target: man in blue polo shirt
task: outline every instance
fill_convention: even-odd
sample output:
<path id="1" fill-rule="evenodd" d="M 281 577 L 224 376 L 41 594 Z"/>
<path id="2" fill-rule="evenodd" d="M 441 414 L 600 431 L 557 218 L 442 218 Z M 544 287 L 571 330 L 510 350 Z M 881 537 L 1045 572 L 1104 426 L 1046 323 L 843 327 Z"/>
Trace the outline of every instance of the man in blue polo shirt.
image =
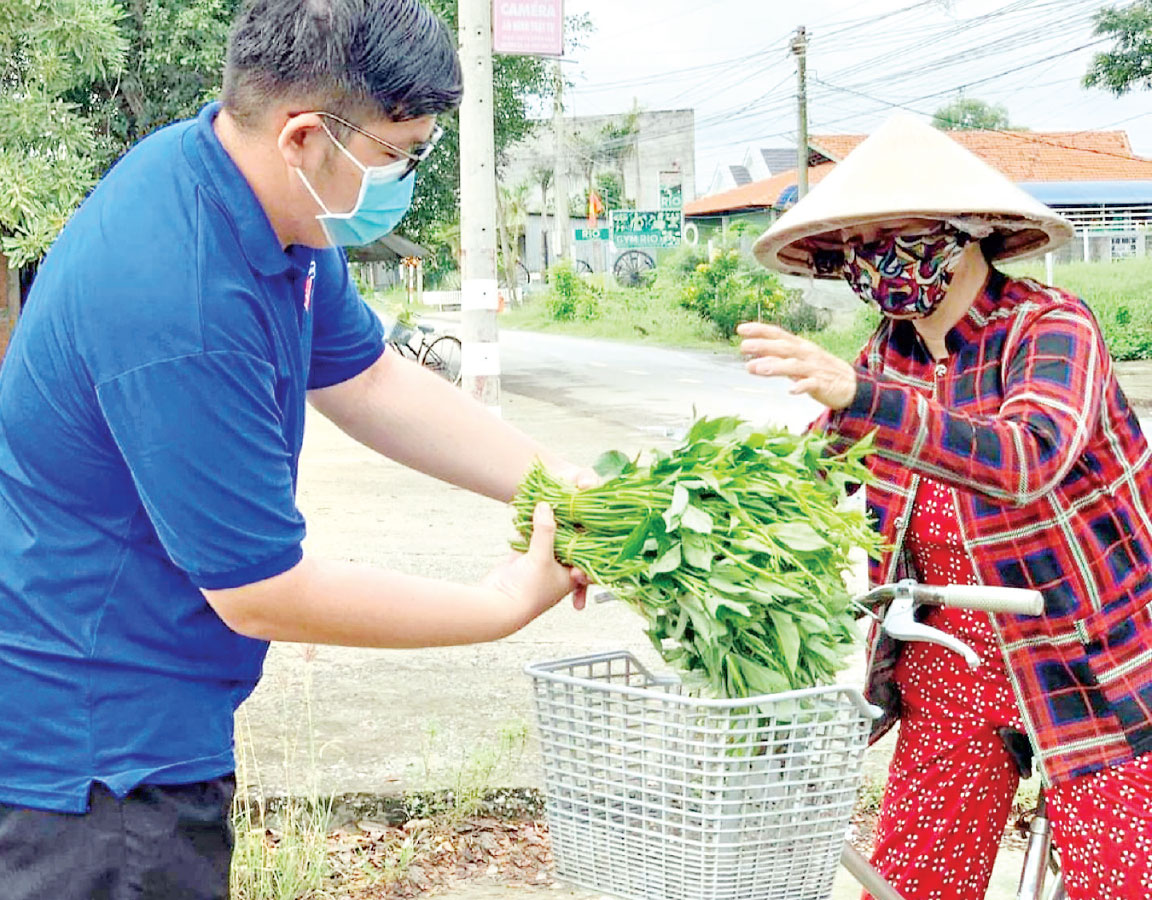
<path id="1" fill-rule="evenodd" d="M 252 0 L 240 14 L 229 45 L 223 102 L 145 139 L 116 165 L 71 220 L 45 260 L 0 375 L 0 895 L 7 900 L 106 898 L 218 898 L 227 896 L 233 711 L 258 682 L 268 640 L 407 647 L 491 640 L 514 631 L 575 589 L 579 599 L 582 577 L 554 562 L 550 512 L 540 508 L 533 546 L 477 586 L 457 585 L 307 557 L 300 548 L 305 526 L 294 499 L 306 399 L 362 443 L 422 471 L 501 500 L 509 499 L 530 463 L 543 449 L 428 372 L 385 352 L 380 324 L 354 291 L 340 246 L 374 241 L 394 227 L 410 203 L 415 169 L 436 141 L 435 115 L 455 107 L 462 89 L 453 39 L 417 0 Z"/>

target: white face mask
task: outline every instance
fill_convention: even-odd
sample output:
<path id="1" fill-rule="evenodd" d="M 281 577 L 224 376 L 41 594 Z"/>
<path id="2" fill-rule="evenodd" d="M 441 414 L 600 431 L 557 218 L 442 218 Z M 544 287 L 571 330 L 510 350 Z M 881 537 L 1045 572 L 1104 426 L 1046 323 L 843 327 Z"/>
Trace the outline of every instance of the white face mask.
<path id="1" fill-rule="evenodd" d="M 300 168 L 295 169 L 306 188 L 323 211 L 317 218 L 330 243 L 335 246 L 360 246 L 373 243 L 391 232 L 410 208 L 414 191 L 415 175 L 403 177 L 410 166 L 409 161 L 402 159 L 385 166 L 366 167 L 349 152 L 331 133 L 326 124 L 320 123 L 333 142 L 363 174 L 357 200 L 350 211 L 343 213 L 333 213 L 318 195 Z"/>

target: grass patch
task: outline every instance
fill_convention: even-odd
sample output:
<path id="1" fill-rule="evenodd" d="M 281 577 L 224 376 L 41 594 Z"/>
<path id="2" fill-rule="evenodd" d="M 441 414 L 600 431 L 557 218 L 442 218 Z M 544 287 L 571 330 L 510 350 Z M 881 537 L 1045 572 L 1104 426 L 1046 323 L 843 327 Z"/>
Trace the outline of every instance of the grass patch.
<path id="1" fill-rule="evenodd" d="M 877 326 L 880 320 L 880 312 L 875 307 L 862 305 L 852 313 L 851 318 L 843 317 L 821 331 L 805 332 L 801 335 L 812 341 L 836 356 L 851 363 L 855 362 L 862 348 Z"/>
<path id="2" fill-rule="evenodd" d="M 404 795 L 403 824 L 395 825 L 364 820 L 337 830 L 333 825 L 334 796 L 320 792 L 318 784 L 323 746 L 319 746 L 313 716 L 313 664 L 317 649 L 305 644 L 300 661 L 284 677 L 298 683 L 303 708 L 292 708 L 289 690 L 283 690 L 280 745 L 287 797 L 267 797 L 253 749 L 254 742 L 246 710 L 242 707 L 236 715 L 237 788 L 232 813 L 235 838 L 229 893 L 234 900 L 368 900 L 395 885 L 404 887 L 403 897 L 430 886 L 428 879 L 441 870 L 455 874 L 462 865 L 476 863 L 478 850 L 459 837 L 474 830 L 483 851 L 491 844 L 505 850 L 518 826 L 474 828 L 472 822 L 497 823 L 499 814 L 539 816 L 537 805 L 517 792 L 497 790 L 496 785 L 506 780 L 527 749 L 528 727 L 524 721 L 507 722 L 495 731 L 494 740 L 467 747 L 446 746 L 447 737 L 434 722 L 426 725 L 422 771 L 416 773 L 422 789 Z"/>
<path id="3" fill-rule="evenodd" d="M 237 900 L 296 900 L 317 895 L 331 872 L 328 850 L 328 834 L 333 799 L 320 797 L 316 782 L 320 751 L 316 744 L 313 718 L 312 665 L 316 651 L 312 645 L 305 645 L 300 667 L 293 674 L 301 677 L 304 708 L 302 718 L 287 707 L 288 691 L 283 692 L 284 707 L 282 744 L 285 781 L 292 789 L 302 788 L 302 795 L 285 800 L 272 812 L 266 797 L 253 748 L 253 740 L 246 711 L 242 707 L 236 714 L 237 742 L 236 792 L 232 810 L 235 844 L 230 879 L 230 895 Z M 302 772 L 305 784 L 292 776 Z M 306 758 L 301 760 L 301 743 Z"/>
<path id="4" fill-rule="evenodd" d="M 1056 286 L 1069 291 L 1084 299 L 1098 319 L 1110 352 L 1115 360 L 1133 360 L 1152 359 L 1152 256 L 1111 262 L 1073 263 L 1055 267 L 1053 280 Z M 1041 260 L 1005 266 L 1005 272 L 1013 276 L 1033 278 L 1043 283 L 1047 280 L 1044 264 Z"/>
<path id="5" fill-rule="evenodd" d="M 669 346 L 700 347 L 732 346 L 732 342 L 720 336 L 715 326 L 657 292 L 641 289 L 613 289 L 598 295 L 597 313 L 595 317 L 560 321 L 553 318 L 548 306 L 548 295 L 544 293 L 528 298 L 522 305 L 507 309 L 500 317 L 500 327 L 633 342 L 640 341 Z"/>

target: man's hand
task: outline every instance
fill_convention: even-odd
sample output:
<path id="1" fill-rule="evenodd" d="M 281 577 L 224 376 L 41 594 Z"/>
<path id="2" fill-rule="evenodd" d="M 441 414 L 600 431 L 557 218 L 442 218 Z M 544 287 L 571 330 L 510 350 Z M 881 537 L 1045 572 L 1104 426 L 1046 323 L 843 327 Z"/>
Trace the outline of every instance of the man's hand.
<path id="1" fill-rule="evenodd" d="M 748 370 L 754 375 L 788 377 L 794 382 L 790 393 L 807 394 L 832 410 L 844 409 L 851 404 L 855 396 L 857 385 L 855 370 L 851 365 L 811 342 L 775 326 L 759 323 L 743 323 L 736 329 L 743 338 L 740 349 L 742 353 L 751 358 L 747 364 Z"/>
<path id="2" fill-rule="evenodd" d="M 586 600 L 587 577 L 579 570 L 561 565 L 555 558 L 554 544 L 556 529 L 554 514 L 546 503 L 538 503 L 534 511 L 532 536 L 526 553 L 515 553 L 505 562 L 490 572 L 482 582 L 482 586 L 499 591 L 524 609 L 524 625 L 558 603 L 565 595 L 572 594 L 574 608 L 583 610 Z"/>

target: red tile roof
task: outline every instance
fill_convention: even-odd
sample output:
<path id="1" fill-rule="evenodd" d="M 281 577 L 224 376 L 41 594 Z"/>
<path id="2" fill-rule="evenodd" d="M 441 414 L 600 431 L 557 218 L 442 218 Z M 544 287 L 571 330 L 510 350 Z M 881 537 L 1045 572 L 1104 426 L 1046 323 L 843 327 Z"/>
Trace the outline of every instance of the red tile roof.
<path id="1" fill-rule="evenodd" d="M 1016 182 L 1034 182 L 1152 180 L 1152 160 L 1134 156 L 1125 131 L 1035 132 L 982 131 L 952 131 L 948 135 Z M 795 171 L 790 171 L 719 194 L 698 199 L 685 207 L 685 215 L 696 216 L 750 209 L 761 209 L 773 206 L 784 189 L 795 184 Z M 863 135 L 825 135 L 810 137 L 809 148 L 834 161 L 809 168 L 809 182 L 815 184 L 867 136 Z"/>
<path id="2" fill-rule="evenodd" d="M 949 136 L 1016 182 L 1073 181 L 1152 180 L 1152 160 L 1133 155 L 1126 133 L 1122 131 L 1039 132 L 975 131 L 952 131 Z M 866 135 L 828 135 L 811 137 L 809 146 L 835 161 L 841 160 L 864 139 Z"/>
<path id="3" fill-rule="evenodd" d="M 780 173 L 767 179 L 751 183 L 728 191 L 695 200 L 684 207 L 684 214 L 688 216 L 698 216 L 750 209 L 766 209 L 774 206 L 784 190 L 796 184 L 796 171 L 792 170 Z M 809 185 L 816 184 L 835 167 L 833 163 L 824 163 L 808 169 Z"/>

